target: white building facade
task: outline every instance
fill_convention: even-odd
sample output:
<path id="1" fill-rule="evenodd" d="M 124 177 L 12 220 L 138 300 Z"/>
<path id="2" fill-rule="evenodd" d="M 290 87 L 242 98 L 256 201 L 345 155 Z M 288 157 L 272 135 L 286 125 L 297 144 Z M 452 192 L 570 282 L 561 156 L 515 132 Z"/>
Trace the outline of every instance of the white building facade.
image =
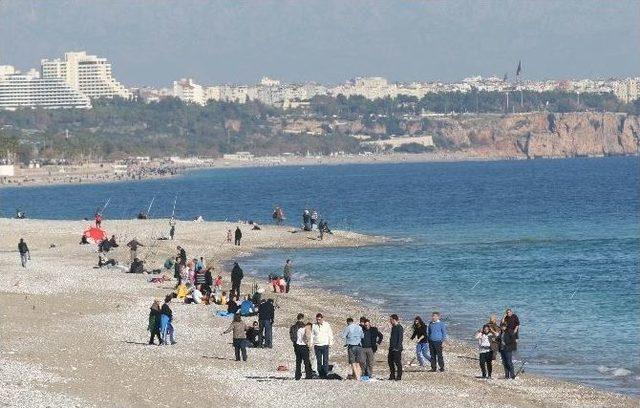
<path id="1" fill-rule="evenodd" d="M 90 98 L 99 98 L 104 97 L 111 98 L 115 96 L 126 98 L 131 98 L 131 93 L 112 76 L 112 70 L 111 65 L 106 58 L 101 58 L 94 55 L 88 55 L 83 51 L 81 52 L 67 52 L 64 59 L 42 59 L 41 64 L 42 78 L 59 78 L 66 82 L 69 86 L 85 94 Z"/>

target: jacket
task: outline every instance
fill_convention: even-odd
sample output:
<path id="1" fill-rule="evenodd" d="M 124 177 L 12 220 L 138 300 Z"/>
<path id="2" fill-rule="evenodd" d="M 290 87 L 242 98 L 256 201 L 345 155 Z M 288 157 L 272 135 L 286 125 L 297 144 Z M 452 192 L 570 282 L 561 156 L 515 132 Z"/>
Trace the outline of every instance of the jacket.
<path id="1" fill-rule="evenodd" d="M 417 329 L 414 325 L 413 333 L 410 340 L 417 339 L 421 337 L 423 338 L 418 342 L 421 343 L 428 343 L 427 327 L 423 325 Z"/>
<path id="2" fill-rule="evenodd" d="M 312 344 L 315 346 L 333 346 L 333 333 L 330 324 L 326 322 L 323 322 L 322 325 L 315 323 L 312 327 Z"/>
<path id="3" fill-rule="evenodd" d="M 232 332 L 232 335 L 233 339 L 245 339 L 246 337 L 246 326 L 244 322 L 232 322 L 228 328 L 222 333 L 227 333 Z"/>
<path id="4" fill-rule="evenodd" d="M 28 252 L 29 252 L 29 250 L 27 244 L 24 242 L 20 242 L 18 245 L 18 249 L 20 254 L 24 254 Z"/>
<path id="5" fill-rule="evenodd" d="M 404 329 L 400 324 L 396 324 L 396 325 L 392 327 L 390 336 L 389 351 L 403 351 L 403 339 Z"/>
<path id="6" fill-rule="evenodd" d="M 371 327 L 368 329 L 363 328 L 364 337 L 361 342 L 362 348 L 371 348 L 375 353 L 377 350 L 377 346 L 380 345 L 383 340 L 383 336 L 381 332 L 375 327 Z"/>
<path id="7" fill-rule="evenodd" d="M 269 321 L 273 322 L 274 320 L 274 316 L 275 312 L 273 303 L 268 301 L 265 301 L 259 305 L 258 312 L 258 320 L 263 321 Z"/>
<path id="8" fill-rule="evenodd" d="M 516 336 L 509 331 L 505 331 L 500 334 L 498 338 L 500 346 L 500 351 L 512 352 L 517 350 L 517 345 Z"/>
<path id="9" fill-rule="evenodd" d="M 161 308 L 161 314 L 168 316 L 169 319 L 172 320 L 172 311 L 167 303 L 164 303 Z"/>
<path id="10" fill-rule="evenodd" d="M 161 314 L 162 314 L 160 310 L 151 308 L 150 309 L 148 327 L 148 331 L 152 332 L 160 328 Z"/>
<path id="11" fill-rule="evenodd" d="M 233 268 L 231 272 L 231 278 L 232 282 L 240 282 L 243 278 L 243 271 L 240 266 L 236 263 Z"/>
<path id="12" fill-rule="evenodd" d="M 441 342 L 447 339 L 447 335 L 446 330 L 446 326 L 443 322 L 439 321 L 433 322 L 433 321 L 428 324 L 428 337 L 429 341 L 437 342 Z"/>
<path id="13" fill-rule="evenodd" d="M 235 239 L 241 239 L 242 237 L 242 233 L 240 229 L 238 227 L 235 231 Z"/>

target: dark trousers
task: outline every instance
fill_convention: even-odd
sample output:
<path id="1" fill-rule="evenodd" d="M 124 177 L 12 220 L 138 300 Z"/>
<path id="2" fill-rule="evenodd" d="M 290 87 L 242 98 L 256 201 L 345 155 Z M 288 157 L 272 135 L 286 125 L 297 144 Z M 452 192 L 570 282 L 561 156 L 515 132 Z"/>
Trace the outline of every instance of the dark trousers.
<path id="1" fill-rule="evenodd" d="M 291 277 L 285 277 L 284 279 L 286 283 L 285 292 L 285 293 L 289 293 L 290 289 Z"/>
<path id="2" fill-rule="evenodd" d="M 158 341 L 158 343 L 161 344 L 161 340 L 160 327 L 158 326 L 151 331 L 151 335 L 150 337 L 149 344 L 154 344 L 154 339 L 157 335 Z"/>
<path id="3" fill-rule="evenodd" d="M 490 350 L 490 352 L 479 353 L 479 360 L 480 368 L 482 373 L 482 377 L 484 378 L 488 376 L 490 378 L 492 374 L 492 354 L 493 354 Z"/>
<path id="4" fill-rule="evenodd" d="M 500 353 L 505 373 L 505 378 L 515 378 L 515 374 L 513 360 L 513 353 L 514 352 L 510 351 L 501 350 Z"/>
<path id="5" fill-rule="evenodd" d="M 395 351 L 389 350 L 388 357 L 388 362 L 390 373 L 390 379 L 401 380 L 402 374 L 402 360 L 401 355 L 402 351 Z"/>
<path id="6" fill-rule="evenodd" d="M 329 345 L 323 346 L 314 346 L 314 350 L 316 358 L 317 366 L 318 373 L 321 378 L 326 378 L 328 373 L 329 357 Z"/>
<path id="7" fill-rule="evenodd" d="M 230 298 L 234 296 L 239 297 L 240 295 L 240 290 L 241 282 L 239 281 L 232 281 L 232 288 L 230 294 Z"/>
<path id="8" fill-rule="evenodd" d="M 305 372 L 305 378 L 308 379 L 312 378 L 312 369 L 310 359 L 310 354 L 309 347 L 305 345 L 294 344 L 294 350 L 296 358 L 296 364 L 295 379 L 298 380 L 302 377 L 302 365 L 304 362 Z"/>
<path id="9" fill-rule="evenodd" d="M 235 357 L 236 361 L 240 361 L 240 357 L 242 353 L 242 361 L 247 361 L 246 339 L 233 339 L 233 345 L 235 353 Z"/>
<path id="10" fill-rule="evenodd" d="M 263 346 L 268 348 L 272 348 L 272 322 L 269 320 L 260 320 L 259 323 L 259 343 Z"/>
<path id="11" fill-rule="evenodd" d="M 234 245 L 239 246 L 240 246 L 240 243 L 241 239 L 239 238 L 235 238 L 234 243 Z"/>
<path id="12" fill-rule="evenodd" d="M 441 371 L 444 371 L 444 360 L 442 350 L 442 341 L 429 341 L 429 346 L 431 357 L 431 369 L 436 371 L 436 361 Z"/>

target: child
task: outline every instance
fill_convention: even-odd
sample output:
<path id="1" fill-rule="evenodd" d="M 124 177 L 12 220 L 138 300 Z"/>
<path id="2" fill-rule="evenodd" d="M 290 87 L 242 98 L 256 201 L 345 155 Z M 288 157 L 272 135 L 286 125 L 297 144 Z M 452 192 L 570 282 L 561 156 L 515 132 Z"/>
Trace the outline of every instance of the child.
<path id="1" fill-rule="evenodd" d="M 231 243 L 233 238 L 231 229 L 228 229 L 227 232 L 226 242 L 230 243 L 230 241 Z"/>

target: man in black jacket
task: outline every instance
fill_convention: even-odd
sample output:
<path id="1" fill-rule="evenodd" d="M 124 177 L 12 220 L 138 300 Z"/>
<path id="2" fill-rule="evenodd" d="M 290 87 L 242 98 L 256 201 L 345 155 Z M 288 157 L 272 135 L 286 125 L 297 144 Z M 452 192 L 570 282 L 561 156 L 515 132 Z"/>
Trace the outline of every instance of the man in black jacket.
<path id="1" fill-rule="evenodd" d="M 388 356 L 388 363 L 390 371 L 390 375 L 389 380 L 393 380 L 400 381 L 402 376 L 402 359 L 401 355 L 403 348 L 403 328 L 399 323 L 399 319 L 396 314 L 392 314 L 389 321 L 392 327 L 390 336 L 390 340 Z"/>
<path id="2" fill-rule="evenodd" d="M 375 359 L 374 355 L 377 350 L 378 345 L 380 345 L 383 339 L 383 336 L 376 327 L 372 326 L 369 319 L 363 318 L 361 322 L 364 336 L 361 342 L 363 355 L 363 360 L 361 363 L 362 371 L 363 375 L 371 378 L 373 375 L 373 367 Z"/>
<path id="3" fill-rule="evenodd" d="M 243 271 L 237 262 L 235 262 L 231 272 L 231 276 L 232 288 L 230 293 L 230 297 L 240 297 L 240 290 L 241 282 L 243 278 Z"/>
<path id="4" fill-rule="evenodd" d="M 238 226 L 235 231 L 235 239 L 234 243 L 236 246 L 240 246 L 241 239 L 242 237 L 242 233 L 239 227 L 240 226 Z"/>
<path id="5" fill-rule="evenodd" d="M 272 298 L 267 301 L 263 299 L 258 309 L 259 330 L 260 332 L 259 341 L 262 346 L 266 348 L 272 348 L 272 327 L 274 320 L 275 310 Z"/>

